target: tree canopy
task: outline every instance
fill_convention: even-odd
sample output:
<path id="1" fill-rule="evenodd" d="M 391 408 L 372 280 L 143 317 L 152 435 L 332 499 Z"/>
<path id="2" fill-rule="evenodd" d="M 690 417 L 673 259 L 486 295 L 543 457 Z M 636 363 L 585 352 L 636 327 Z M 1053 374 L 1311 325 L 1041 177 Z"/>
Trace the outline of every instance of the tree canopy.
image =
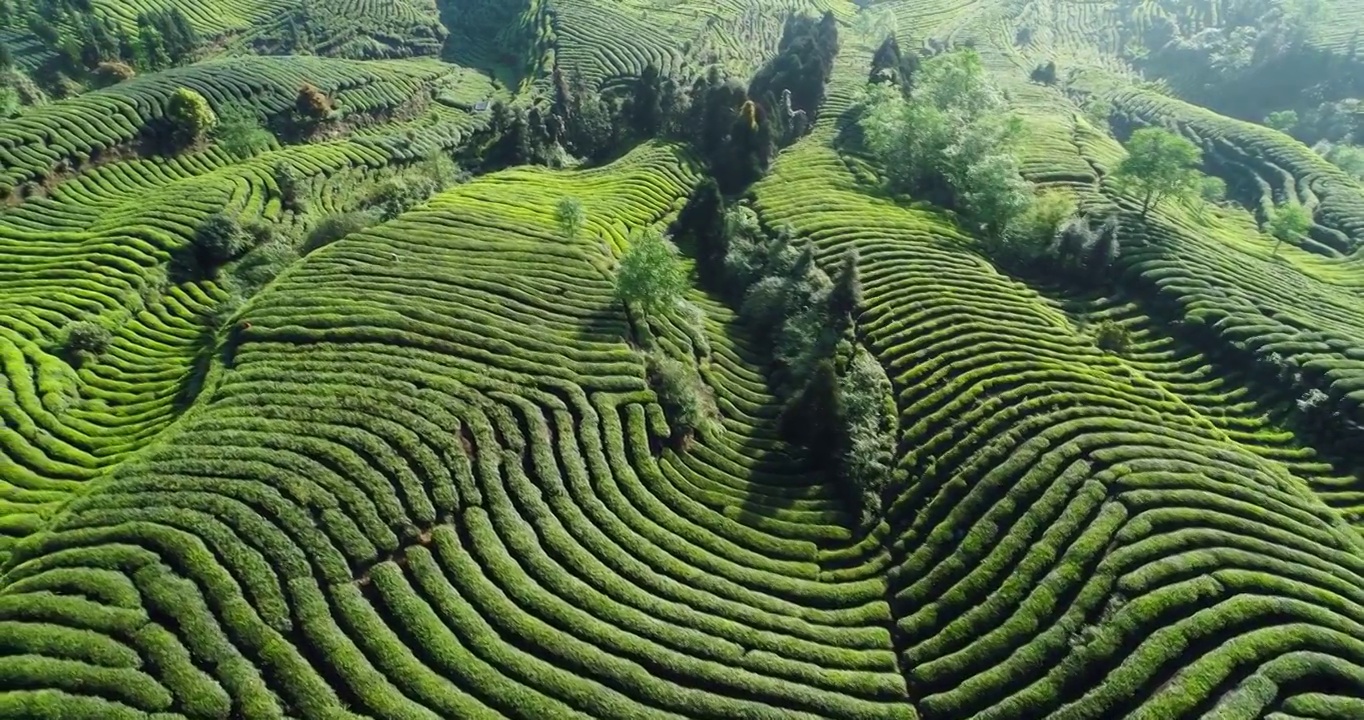
<path id="1" fill-rule="evenodd" d="M 240 104 L 234 104 L 224 107 L 218 115 L 218 120 L 214 133 L 215 139 L 226 151 L 235 156 L 243 158 L 269 148 L 274 140 L 273 136 L 262 127 L 254 111 Z"/>
<path id="2" fill-rule="evenodd" d="M 1128 154 L 1117 167 L 1114 178 L 1119 187 L 1138 196 L 1141 202 L 1141 216 L 1144 220 L 1151 209 L 1167 198 L 1189 196 L 1199 194 L 1202 188 L 1201 174 L 1196 167 L 1201 161 L 1201 151 L 1191 142 L 1166 130 L 1152 127 L 1140 129 L 1133 133 L 1126 146 Z"/>
<path id="3" fill-rule="evenodd" d="M 187 144 L 192 144 L 201 140 L 216 126 L 218 119 L 210 105 L 203 95 L 194 90 L 182 87 L 176 90 L 169 100 L 166 110 L 167 116 L 172 124 L 172 131 L 178 141 Z"/>
<path id="4" fill-rule="evenodd" d="M 628 307 L 635 307 L 647 315 L 656 315 L 675 305 L 681 299 L 688 285 L 688 279 L 676 248 L 657 229 L 648 228 L 635 232 L 617 270 L 615 289 L 616 297 Z"/>
<path id="5" fill-rule="evenodd" d="M 880 158 L 897 190 L 914 192 L 956 208 L 973 225 L 992 237 L 1002 237 L 1030 207 L 1031 191 L 1018 172 L 1018 161 L 1009 148 L 1021 135 L 1021 121 L 1007 109 L 1002 93 L 987 79 L 979 55 L 970 49 L 941 54 L 923 63 L 906 100 L 897 88 L 884 84 L 871 84 L 860 123 L 868 148 Z"/>

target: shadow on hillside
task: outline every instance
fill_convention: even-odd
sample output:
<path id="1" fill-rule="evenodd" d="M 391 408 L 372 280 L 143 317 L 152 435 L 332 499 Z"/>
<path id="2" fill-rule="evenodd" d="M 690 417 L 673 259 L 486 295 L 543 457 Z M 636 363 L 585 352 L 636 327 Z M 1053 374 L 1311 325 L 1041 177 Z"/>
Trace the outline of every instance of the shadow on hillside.
<path id="1" fill-rule="evenodd" d="M 591 343 L 613 343 L 624 342 L 636 349 L 638 345 L 626 314 L 616 303 L 609 303 L 594 307 L 588 314 L 581 316 L 575 339 Z"/>
<path id="2" fill-rule="evenodd" d="M 206 317 L 201 324 L 192 346 L 193 359 L 188 370 L 181 379 L 173 400 L 173 406 L 177 414 L 187 411 L 194 403 L 202 391 L 218 349 L 217 329 L 210 316 Z"/>

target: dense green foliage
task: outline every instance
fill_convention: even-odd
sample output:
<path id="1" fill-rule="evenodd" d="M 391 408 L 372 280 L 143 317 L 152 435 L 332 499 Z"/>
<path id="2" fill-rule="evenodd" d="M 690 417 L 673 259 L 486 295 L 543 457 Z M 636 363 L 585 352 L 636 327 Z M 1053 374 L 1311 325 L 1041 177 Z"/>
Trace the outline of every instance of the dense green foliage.
<path id="1" fill-rule="evenodd" d="M 573 197 L 566 196 L 559 201 L 555 208 L 555 220 L 559 226 L 565 240 L 570 242 L 574 241 L 581 230 L 586 220 L 586 216 L 580 200 Z"/>
<path id="2" fill-rule="evenodd" d="M 262 127 L 254 111 L 247 107 L 235 104 L 226 106 L 216 113 L 216 123 L 213 129 L 213 135 L 216 142 L 232 155 L 241 158 L 245 158 L 267 149 L 274 143 L 274 137 Z"/>
<path id="3" fill-rule="evenodd" d="M 1281 244 L 1285 241 L 1296 240 L 1305 234 L 1311 225 L 1311 215 L 1301 206 L 1297 204 L 1287 204 L 1274 209 L 1267 226 L 1268 233 L 1276 240 L 1273 252 L 1277 256 Z"/>
<path id="4" fill-rule="evenodd" d="M 655 229 L 644 229 L 632 235 L 616 271 L 615 284 L 616 298 L 628 308 L 636 310 L 647 316 L 658 316 L 677 305 L 688 285 L 686 272 L 672 243 Z"/>
<path id="5" fill-rule="evenodd" d="M 196 91 L 186 88 L 181 88 L 172 94 L 167 106 L 167 117 L 171 124 L 171 132 L 176 142 L 182 145 L 193 145 L 203 140 L 208 133 L 214 130 L 219 119 L 206 99 Z"/>
<path id="6" fill-rule="evenodd" d="M 914 77 L 913 87 L 907 100 L 885 84 L 872 84 L 860 123 L 868 146 L 889 172 L 892 184 L 900 190 L 919 192 L 958 209 L 971 225 L 993 238 L 1002 238 L 1029 208 L 1029 191 L 1020 176 L 1011 144 L 1020 140 L 1021 126 L 1018 119 L 1010 115 L 1002 95 L 986 77 L 980 57 L 974 51 L 964 50 L 937 56 L 925 62 Z"/>

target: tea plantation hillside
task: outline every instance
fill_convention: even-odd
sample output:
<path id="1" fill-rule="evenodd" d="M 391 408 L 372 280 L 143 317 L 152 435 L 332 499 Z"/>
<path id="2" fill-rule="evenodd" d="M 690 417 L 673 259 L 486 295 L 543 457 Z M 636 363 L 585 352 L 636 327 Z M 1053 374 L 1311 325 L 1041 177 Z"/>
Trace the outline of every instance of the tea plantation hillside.
<path id="1" fill-rule="evenodd" d="M 221 1 L 0 0 L 0 717 L 29 719 L 484 718 L 747 718 L 1353 720 L 1364 717 L 1364 73 L 1358 48 L 1364 13 L 1340 0 L 651 0 Z"/>

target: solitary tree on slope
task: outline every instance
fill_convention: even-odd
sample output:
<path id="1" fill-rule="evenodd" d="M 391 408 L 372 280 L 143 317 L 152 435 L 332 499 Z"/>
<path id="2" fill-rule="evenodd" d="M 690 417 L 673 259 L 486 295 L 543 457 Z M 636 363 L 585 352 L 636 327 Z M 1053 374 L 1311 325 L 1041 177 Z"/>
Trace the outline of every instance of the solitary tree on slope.
<path id="1" fill-rule="evenodd" d="M 1298 238 L 1305 234 L 1311 226 L 1312 220 L 1311 216 L 1301 205 L 1294 203 L 1286 203 L 1277 207 L 1269 220 L 1268 227 L 1269 232 L 1276 240 L 1271 257 L 1276 257 L 1282 244 L 1286 240 Z"/>
<path id="2" fill-rule="evenodd" d="M 585 223 L 586 217 L 581 201 L 575 197 L 565 196 L 559 200 L 555 212 L 555 218 L 566 240 L 572 242 L 576 237 Z"/>
<path id="3" fill-rule="evenodd" d="M 1128 155 L 1119 165 L 1113 177 L 1120 187 L 1141 197 L 1141 219 L 1145 219 L 1151 209 L 1167 198 L 1188 196 L 1201 191 L 1201 175 L 1196 167 L 1201 161 L 1201 152 L 1193 143 L 1168 131 L 1157 128 L 1145 128 L 1135 131 L 1127 144 Z"/>
<path id="4" fill-rule="evenodd" d="M 636 308 L 646 315 L 656 315 L 675 305 L 680 300 L 687 286 L 687 276 L 676 249 L 657 229 L 647 228 L 634 234 L 617 270 L 615 293 L 617 298 L 629 308 Z"/>

